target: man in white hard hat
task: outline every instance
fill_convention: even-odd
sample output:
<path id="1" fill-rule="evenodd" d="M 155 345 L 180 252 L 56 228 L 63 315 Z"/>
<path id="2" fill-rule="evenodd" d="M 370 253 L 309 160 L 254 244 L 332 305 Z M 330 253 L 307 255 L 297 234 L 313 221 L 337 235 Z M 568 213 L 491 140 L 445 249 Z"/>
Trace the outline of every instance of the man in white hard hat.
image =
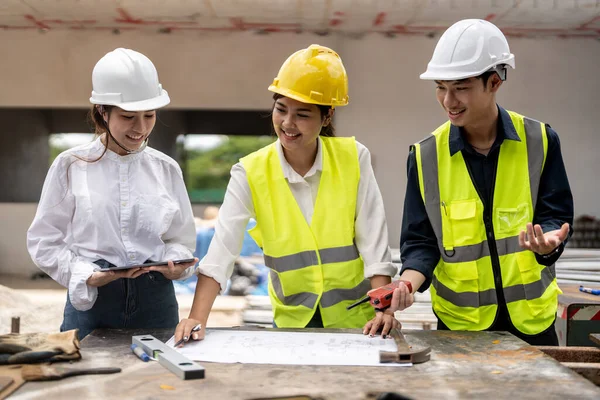
<path id="1" fill-rule="evenodd" d="M 411 281 L 413 289 L 422 291 L 430 287 L 433 309 L 438 319 L 438 329 L 508 331 L 534 345 L 558 345 L 554 327 L 559 289 L 556 282 L 554 264 L 561 254 L 569 236 L 573 219 L 573 201 L 556 132 L 548 125 L 504 109 L 496 104 L 496 94 L 505 79 L 508 67 L 515 68 L 515 59 L 502 32 L 489 21 L 469 19 L 455 23 L 440 38 L 427 69 L 420 79 L 435 81 L 437 98 L 449 120 L 425 139 L 411 147 L 408 162 L 408 178 L 401 237 L 402 279 Z M 412 304 L 413 296 L 404 285 L 394 294 L 394 308 L 403 309 Z"/>

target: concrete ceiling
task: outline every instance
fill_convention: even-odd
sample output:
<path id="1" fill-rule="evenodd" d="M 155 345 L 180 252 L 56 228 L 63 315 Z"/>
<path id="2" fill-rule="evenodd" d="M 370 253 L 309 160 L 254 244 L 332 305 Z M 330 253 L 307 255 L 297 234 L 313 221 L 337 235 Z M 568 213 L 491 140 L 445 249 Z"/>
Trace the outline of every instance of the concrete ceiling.
<path id="1" fill-rule="evenodd" d="M 383 33 L 391 37 L 404 34 L 431 35 L 444 30 L 455 21 L 465 18 L 480 18 L 493 21 L 509 36 L 521 36 L 600 37 L 600 0 L 0 0 L 0 30 L 22 30 L 37 29 L 42 32 L 50 30 L 104 30 L 115 33 L 126 30 L 145 30 L 166 33 L 177 31 L 255 31 L 259 33 L 298 32 L 309 31 L 324 35 L 332 33 L 345 34 L 358 38 L 367 33 Z"/>

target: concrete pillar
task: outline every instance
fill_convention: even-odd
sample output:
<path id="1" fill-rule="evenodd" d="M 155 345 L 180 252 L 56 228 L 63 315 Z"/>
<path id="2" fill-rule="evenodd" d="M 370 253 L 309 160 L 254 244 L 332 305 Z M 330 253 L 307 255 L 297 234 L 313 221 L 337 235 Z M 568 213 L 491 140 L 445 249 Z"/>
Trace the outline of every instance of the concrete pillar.
<path id="1" fill-rule="evenodd" d="M 49 167 L 49 131 L 47 114 L 45 111 L 32 109 L 28 110 L 3 108 L 0 113 L 0 202 L 35 202 L 39 201 L 43 183 Z"/>

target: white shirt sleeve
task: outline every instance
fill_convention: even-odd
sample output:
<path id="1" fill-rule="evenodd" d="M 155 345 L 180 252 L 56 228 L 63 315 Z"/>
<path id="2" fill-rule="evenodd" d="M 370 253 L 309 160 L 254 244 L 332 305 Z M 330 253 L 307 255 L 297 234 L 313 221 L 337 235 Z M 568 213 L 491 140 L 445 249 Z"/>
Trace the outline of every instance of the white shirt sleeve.
<path id="1" fill-rule="evenodd" d="M 191 205 L 180 168 L 176 166 L 176 174 L 171 178 L 173 194 L 177 201 L 178 205 L 178 209 L 174 216 L 169 228 L 162 238 L 165 243 L 165 251 L 164 260 L 172 260 L 194 258 L 193 253 L 196 246 L 196 234 L 193 213 Z M 185 280 L 194 274 L 194 266 L 190 266 L 177 280 Z"/>
<path id="2" fill-rule="evenodd" d="M 245 171 L 241 163 L 237 163 L 232 167 L 230 180 L 225 194 L 224 201 L 219 211 L 218 220 L 215 228 L 215 232 L 206 255 L 200 262 L 196 272 L 215 279 L 221 285 L 221 290 L 225 290 L 228 280 L 232 275 L 234 264 L 240 253 L 247 224 L 250 218 L 254 217 L 254 208 L 251 194 Z"/>
<path id="3" fill-rule="evenodd" d="M 359 156 L 360 172 L 361 170 L 356 207 L 355 236 L 356 245 L 365 265 L 365 277 L 370 278 L 376 275 L 395 276 L 398 272 L 398 268 L 392 263 L 388 237 L 388 233 L 383 200 L 372 169 L 370 151 L 358 141 L 357 146 Z"/>
<path id="4" fill-rule="evenodd" d="M 73 306 L 78 310 L 84 311 L 93 307 L 97 297 L 97 288 L 89 286 L 85 283 L 96 268 L 92 261 L 75 255 L 68 247 L 65 240 L 70 223 L 71 224 L 75 207 L 74 197 L 65 183 L 69 181 L 68 169 L 72 162 L 71 158 L 59 156 L 50 168 L 45 181 L 36 214 L 27 234 L 27 247 L 34 263 L 54 280 L 68 289 L 70 300 Z"/>

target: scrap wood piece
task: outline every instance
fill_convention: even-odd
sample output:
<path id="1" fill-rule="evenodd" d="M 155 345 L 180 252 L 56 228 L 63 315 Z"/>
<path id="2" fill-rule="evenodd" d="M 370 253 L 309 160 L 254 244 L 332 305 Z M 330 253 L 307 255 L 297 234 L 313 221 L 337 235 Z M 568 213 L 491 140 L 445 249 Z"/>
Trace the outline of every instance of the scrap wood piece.
<path id="1" fill-rule="evenodd" d="M 577 346 L 560 347 L 554 346 L 536 346 L 534 347 L 551 357 L 560 362 L 577 362 L 600 363 L 600 349 L 595 347 L 589 347 L 585 346 L 581 347 Z"/>
<path id="2" fill-rule="evenodd" d="M 576 362 L 561 362 L 562 365 L 569 368 L 598 386 L 600 386 L 600 363 Z"/>
<path id="3" fill-rule="evenodd" d="M 600 348 L 600 333 L 590 333 L 589 336 L 590 340 L 598 347 Z"/>
<path id="4" fill-rule="evenodd" d="M 20 387 L 25 382 L 21 375 L 21 365 L 7 365 L 3 366 L 0 366 L 0 376 L 3 377 L 10 378 L 12 382 L 8 385 L 0 389 L 0 400 L 6 398 Z"/>

